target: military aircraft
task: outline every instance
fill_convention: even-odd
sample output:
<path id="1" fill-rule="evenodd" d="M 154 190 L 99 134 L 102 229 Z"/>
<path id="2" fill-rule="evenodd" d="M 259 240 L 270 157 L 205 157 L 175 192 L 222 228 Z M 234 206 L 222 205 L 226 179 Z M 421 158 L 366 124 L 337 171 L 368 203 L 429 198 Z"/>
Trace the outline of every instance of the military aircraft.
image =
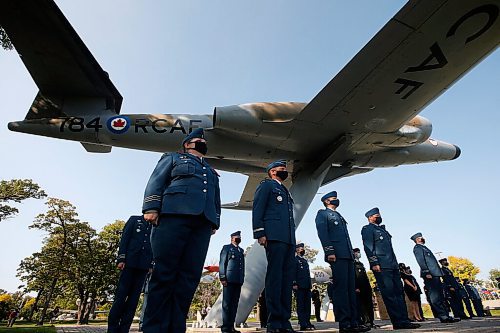
<path id="1" fill-rule="evenodd" d="M 245 174 L 249 177 L 239 202 L 226 204 L 226 208 L 251 210 L 254 190 L 265 174 L 264 166 L 275 159 L 288 160 L 292 173 L 291 190 L 295 203 L 295 219 L 297 227 L 319 188 L 340 178 L 368 172 L 376 168 L 451 160 L 459 157 L 460 149 L 455 145 L 431 138 L 432 126 L 430 121 L 418 115 L 424 108 L 496 48 L 500 41 L 499 0 L 413 0 L 408 2 L 309 103 L 287 102 L 266 102 L 217 107 L 208 115 L 166 114 L 121 114 L 122 96 L 54 2 L 50 0 L 2 0 L 0 4 L 0 24 L 6 31 L 39 90 L 24 120 L 8 123 L 9 130 L 80 142 L 88 152 L 109 153 L 113 146 L 161 152 L 177 150 L 183 137 L 194 128 L 204 127 L 210 146 L 208 159 L 218 169 Z M 255 244 L 247 253 L 247 270 L 236 321 L 240 323 L 246 319 L 264 286 L 266 262 L 263 248 Z M 213 308 L 207 320 L 220 320 L 220 299 Z"/>

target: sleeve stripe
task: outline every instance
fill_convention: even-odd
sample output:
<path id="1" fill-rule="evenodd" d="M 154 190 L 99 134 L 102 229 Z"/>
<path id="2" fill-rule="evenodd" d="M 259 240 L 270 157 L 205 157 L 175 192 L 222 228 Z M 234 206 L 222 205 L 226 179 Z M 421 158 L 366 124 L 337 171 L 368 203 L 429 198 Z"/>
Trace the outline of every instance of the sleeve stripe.
<path id="1" fill-rule="evenodd" d="M 254 229 L 253 232 L 256 232 L 263 231 L 266 229 L 262 228 L 256 228 L 258 229 Z"/>

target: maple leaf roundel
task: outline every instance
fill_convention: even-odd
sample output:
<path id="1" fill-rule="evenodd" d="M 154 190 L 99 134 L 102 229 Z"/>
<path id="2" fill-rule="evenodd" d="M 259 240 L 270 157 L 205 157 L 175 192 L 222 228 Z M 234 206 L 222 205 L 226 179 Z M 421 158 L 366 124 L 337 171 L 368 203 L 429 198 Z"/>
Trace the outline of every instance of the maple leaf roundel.
<path id="1" fill-rule="evenodd" d="M 107 122 L 107 126 L 110 131 L 115 134 L 121 134 L 127 132 L 130 126 L 131 121 L 130 121 L 129 117 L 125 116 L 115 116 L 110 118 L 109 118 Z"/>

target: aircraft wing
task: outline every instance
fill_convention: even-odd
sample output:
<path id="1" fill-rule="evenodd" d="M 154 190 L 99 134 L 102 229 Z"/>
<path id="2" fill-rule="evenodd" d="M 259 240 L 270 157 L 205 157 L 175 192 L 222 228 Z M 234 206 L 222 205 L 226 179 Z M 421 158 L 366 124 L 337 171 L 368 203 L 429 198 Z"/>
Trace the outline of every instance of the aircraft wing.
<path id="1" fill-rule="evenodd" d="M 265 178 L 267 174 L 263 173 L 249 174 L 245 187 L 239 201 L 225 204 L 222 205 L 222 208 L 238 210 L 252 210 L 255 191 L 258 186 Z M 367 168 L 354 168 L 338 166 L 332 166 L 324 178 L 321 186 L 328 184 L 338 179 L 371 171 L 373 169 Z M 290 178 L 285 181 L 285 184 L 289 189 L 292 185 Z"/>
<path id="2" fill-rule="evenodd" d="M 106 109 L 116 113 L 120 112 L 122 97 L 106 73 L 101 67 L 54 2 L 50 0 L 1 0 L 0 5 L 0 26 L 4 28 L 40 91 L 26 119 L 40 118 L 47 115 L 58 116 L 64 103 L 70 98 L 74 100 L 78 97 L 81 106 L 92 104 L 90 100 L 101 100 L 101 110 Z M 83 113 L 86 107 L 78 107 Z M 48 110 L 47 104 L 55 106 Z M 44 111 L 36 112 L 38 107 Z"/>
<path id="3" fill-rule="evenodd" d="M 267 176 L 263 173 L 260 174 L 249 174 L 246 184 L 240 199 L 238 202 L 223 204 L 222 208 L 238 210 L 252 210 L 254 194 L 256 189 L 262 180 Z"/>
<path id="4" fill-rule="evenodd" d="M 407 3 L 372 39 L 312 100 L 293 121 L 293 129 L 288 141 L 289 145 L 303 145 L 305 133 L 309 147 L 331 147 L 335 140 L 346 134 L 373 133 L 385 133 L 394 132 L 436 98 L 481 60 L 497 48 L 500 41 L 499 0 L 460 1 L 452 0 L 414 0 Z"/>

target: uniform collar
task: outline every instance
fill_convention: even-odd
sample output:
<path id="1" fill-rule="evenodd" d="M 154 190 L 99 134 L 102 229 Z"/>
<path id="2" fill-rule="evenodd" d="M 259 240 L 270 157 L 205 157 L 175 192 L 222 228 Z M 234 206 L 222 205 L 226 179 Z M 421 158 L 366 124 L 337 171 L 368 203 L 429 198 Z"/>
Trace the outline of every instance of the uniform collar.
<path id="1" fill-rule="evenodd" d="M 280 180 L 274 179 L 272 180 L 276 181 L 278 184 L 282 185 L 282 182 L 278 181 Z"/>
<path id="2" fill-rule="evenodd" d="M 326 209 L 328 209 L 334 212 L 338 212 L 337 211 L 329 207 L 326 207 Z"/>

